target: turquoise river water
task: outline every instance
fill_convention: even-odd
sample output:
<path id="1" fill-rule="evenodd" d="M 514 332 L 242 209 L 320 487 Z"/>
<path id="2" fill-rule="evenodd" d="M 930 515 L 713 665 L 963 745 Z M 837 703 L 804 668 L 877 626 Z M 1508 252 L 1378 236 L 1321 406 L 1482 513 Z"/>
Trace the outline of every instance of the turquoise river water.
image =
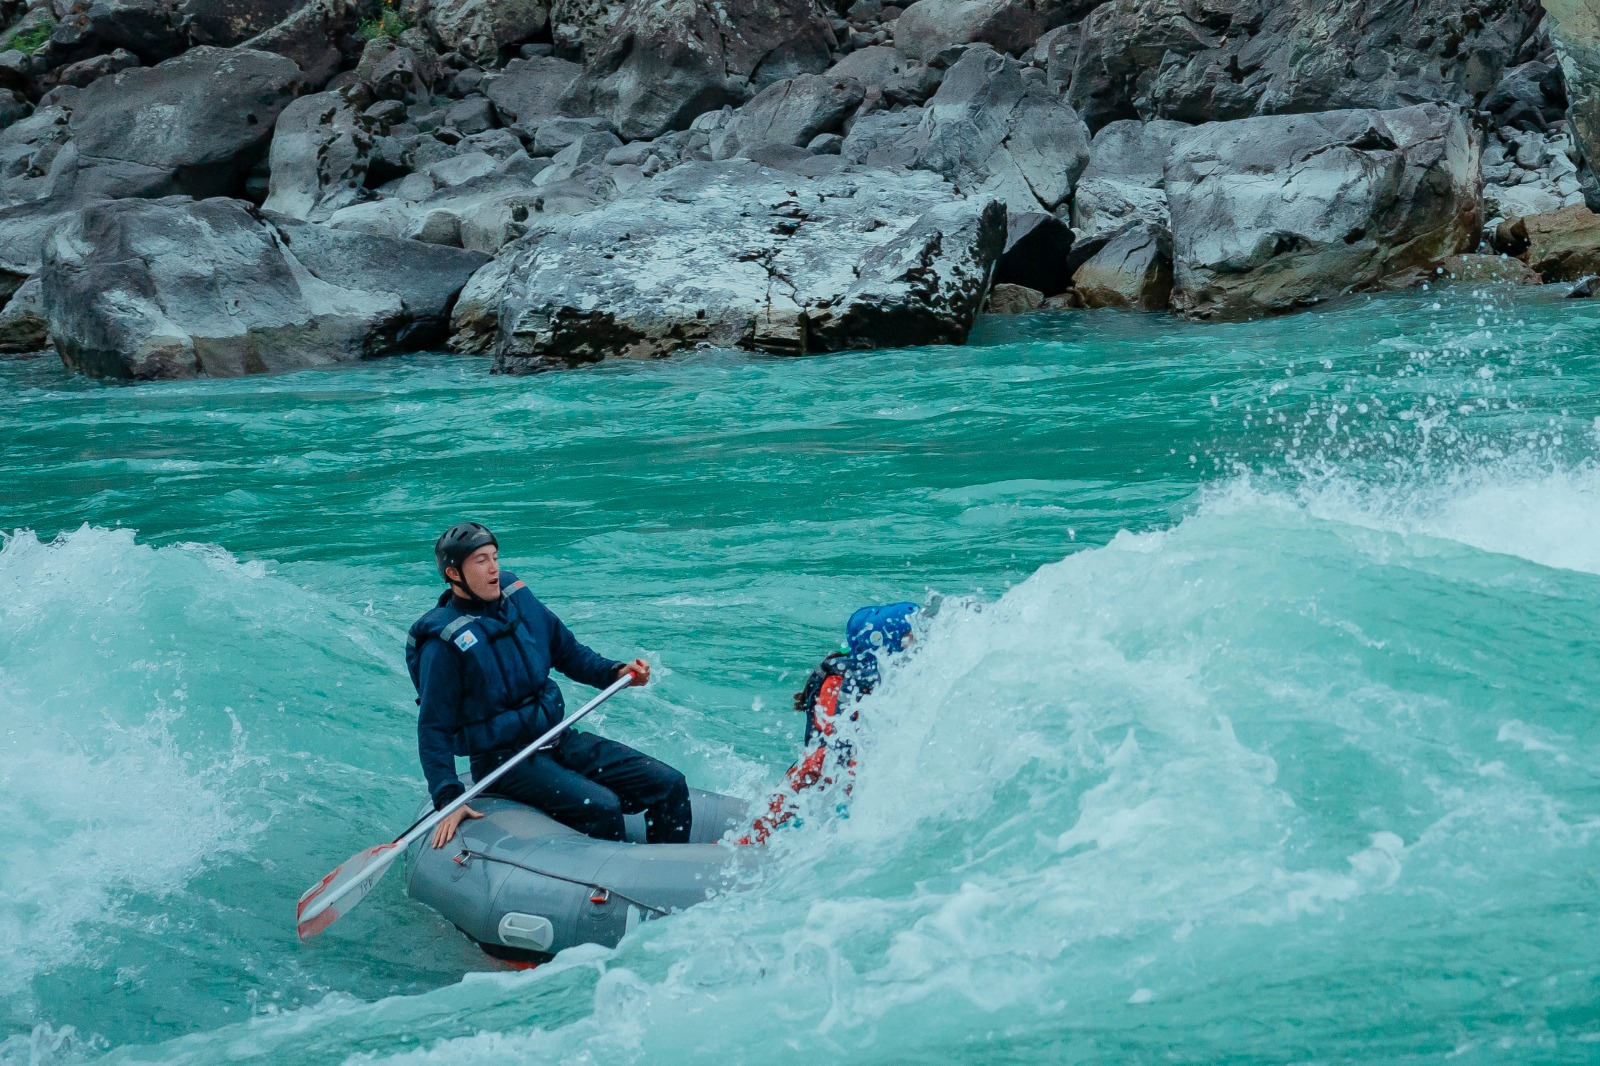
<path id="1" fill-rule="evenodd" d="M 1108 312 L 985 322 L 969 346 L 787 360 L 717 352 L 517 379 L 488 376 L 483 362 L 430 355 L 267 379 L 116 386 L 85 382 L 38 358 L 0 361 L 0 1062 L 312 1063 L 1597 1062 L 1600 1048 L 1600 303 L 1462 289 L 1367 300 L 1277 321 L 1214 327 Z M 908 598 L 929 604 L 918 648 L 863 707 L 862 771 L 848 812 L 783 832 L 747 888 L 639 929 L 614 950 L 578 949 L 531 973 L 503 969 L 406 896 L 398 874 L 318 941 L 295 942 L 296 897 L 342 858 L 405 827 L 422 795 L 402 634 L 437 593 L 429 546 L 439 528 L 467 515 L 494 526 L 508 562 L 589 642 L 612 656 L 649 655 L 659 682 L 608 703 L 598 727 L 683 767 L 692 784 L 759 798 L 780 779 L 799 739 L 788 698 L 858 604 Z"/>

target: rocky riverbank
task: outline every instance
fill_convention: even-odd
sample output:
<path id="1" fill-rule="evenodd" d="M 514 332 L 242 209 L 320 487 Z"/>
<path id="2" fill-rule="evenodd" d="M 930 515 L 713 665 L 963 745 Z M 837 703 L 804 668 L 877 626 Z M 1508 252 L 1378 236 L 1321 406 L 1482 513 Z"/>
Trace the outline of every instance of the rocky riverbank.
<path id="1" fill-rule="evenodd" d="M 715 344 L 786 353 L 963 341 L 979 313 L 1102 305 L 1222 320 L 1283 313 L 1356 291 L 1466 279 L 1530 283 L 1580 280 L 1599 271 L 1600 0 L 1420 0 L 1416 3 L 1206 0 L 658 0 L 0 0 L 0 351 L 56 350 L 68 365 L 96 375 L 137 379 L 282 370 L 446 345 L 512 373 Z"/>

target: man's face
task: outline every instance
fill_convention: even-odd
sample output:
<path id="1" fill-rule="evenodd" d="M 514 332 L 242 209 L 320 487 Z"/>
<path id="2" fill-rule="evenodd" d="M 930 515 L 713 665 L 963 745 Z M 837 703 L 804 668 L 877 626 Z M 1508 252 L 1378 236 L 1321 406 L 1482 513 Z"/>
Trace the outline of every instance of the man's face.
<path id="1" fill-rule="evenodd" d="M 465 560 L 457 573 L 460 579 L 475 596 L 482 600 L 493 601 L 499 598 L 501 594 L 499 583 L 498 550 L 494 545 L 488 545 L 475 551 Z"/>

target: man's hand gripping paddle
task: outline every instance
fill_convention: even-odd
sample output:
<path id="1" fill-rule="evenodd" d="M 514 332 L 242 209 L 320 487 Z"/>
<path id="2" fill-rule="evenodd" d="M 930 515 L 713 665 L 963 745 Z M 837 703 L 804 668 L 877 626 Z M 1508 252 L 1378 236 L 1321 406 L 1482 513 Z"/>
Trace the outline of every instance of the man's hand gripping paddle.
<path id="1" fill-rule="evenodd" d="M 430 831 L 437 823 L 481 794 L 519 763 L 553 740 L 612 696 L 635 682 L 637 675 L 631 669 L 576 712 L 566 718 L 443 808 L 422 819 L 393 841 L 371 847 L 352 856 L 304 894 L 297 906 L 297 933 L 302 942 L 317 935 L 355 907 L 375 886 L 395 859 L 414 841 Z"/>

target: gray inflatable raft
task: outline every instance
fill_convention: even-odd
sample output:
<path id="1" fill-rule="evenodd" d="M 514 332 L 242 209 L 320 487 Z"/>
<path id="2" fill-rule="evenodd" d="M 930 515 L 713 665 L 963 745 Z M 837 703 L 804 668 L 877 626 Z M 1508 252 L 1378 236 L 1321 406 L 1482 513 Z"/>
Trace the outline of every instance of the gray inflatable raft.
<path id="1" fill-rule="evenodd" d="M 691 788 L 693 819 L 689 844 L 645 844 L 643 815 L 626 816 L 628 843 L 590 838 L 521 803 L 490 795 L 473 803 L 485 817 L 464 822 L 449 845 L 435 850 L 425 836 L 410 848 L 406 857 L 408 894 L 441 914 L 493 957 L 522 962 L 540 962 L 567 948 L 587 942 L 613 947 L 637 924 L 698 903 L 732 883 L 743 856 L 753 857 L 751 848 L 730 849 L 717 843 L 729 829 L 749 825 L 744 801 Z"/>

